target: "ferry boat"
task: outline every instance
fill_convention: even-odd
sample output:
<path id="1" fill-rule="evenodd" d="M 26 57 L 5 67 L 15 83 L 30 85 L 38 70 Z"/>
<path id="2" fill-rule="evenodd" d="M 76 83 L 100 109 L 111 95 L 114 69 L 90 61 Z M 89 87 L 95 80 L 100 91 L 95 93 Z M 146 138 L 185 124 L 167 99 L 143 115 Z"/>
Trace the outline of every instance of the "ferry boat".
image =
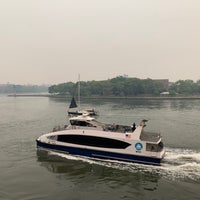
<path id="1" fill-rule="evenodd" d="M 160 133 L 145 132 L 144 129 L 146 125 L 147 120 L 142 120 L 139 125 L 136 126 L 135 123 L 131 126 L 122 125 L 114 124 L 107 124 L 99 122 L 94 118 L 90 116 L 86 115 L 81 115 L 69 119 L 70 125 L 58 129 L 54 129 L 53 132 L 48 133 L 41 136 L 36 140 L 38 148 L 70 154 L 80 156 L 89 157 L 94 159 L 113 160 L 121 161 L 126 162 L 131 162 L 154 165 L 160 165 L 163 158 L 165 154 L 165 150 Z"/>

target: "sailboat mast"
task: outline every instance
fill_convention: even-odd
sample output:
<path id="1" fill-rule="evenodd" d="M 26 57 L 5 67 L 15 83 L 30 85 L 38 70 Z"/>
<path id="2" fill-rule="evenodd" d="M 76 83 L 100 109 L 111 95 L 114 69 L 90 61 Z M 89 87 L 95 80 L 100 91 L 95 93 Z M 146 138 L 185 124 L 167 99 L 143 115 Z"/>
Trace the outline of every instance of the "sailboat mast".
<path id="1" fill-rule="evenodd" d="M 78 106 L 80 110 L 80 73 L 78 76 Z"/>

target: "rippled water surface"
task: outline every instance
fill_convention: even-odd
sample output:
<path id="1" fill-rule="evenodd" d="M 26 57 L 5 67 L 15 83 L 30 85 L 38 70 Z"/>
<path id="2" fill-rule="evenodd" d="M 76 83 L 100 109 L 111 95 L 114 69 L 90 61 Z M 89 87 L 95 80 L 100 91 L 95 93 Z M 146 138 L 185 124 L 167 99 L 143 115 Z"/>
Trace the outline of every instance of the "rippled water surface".
<path id="1" fill-rule="evenodd" d="M 54 126 L 68 124 L 67 111 L 69 100 L 63 99 L 54 99 L 43 97 L 12 97 L 0 96 L 0 164 L 0 199 L 4 200 L 11 199 L 27 200 L 34 199 L 48 200 L 81 199 L 150 199 L 154 200 L 161 199 L 200 199 L 200 100 L 129 100 L 125 99 L 115 100 L 85 100 L 81 102 L 83 108 L 90 107 L 95 107 L 100 113 L 98 120 L 105 122 L 125 124 L 130 125 L 134 122 L 139 123 L 141 119 L 148 119 L 146 130 L 161 132 L 167 150 L 167 154 L 161 166 L 150 166 L 118 162 L 99 161 L 57 153 L 42 151 L 36 149 L 35 139 L 42 134 L 51 131 Z"/>

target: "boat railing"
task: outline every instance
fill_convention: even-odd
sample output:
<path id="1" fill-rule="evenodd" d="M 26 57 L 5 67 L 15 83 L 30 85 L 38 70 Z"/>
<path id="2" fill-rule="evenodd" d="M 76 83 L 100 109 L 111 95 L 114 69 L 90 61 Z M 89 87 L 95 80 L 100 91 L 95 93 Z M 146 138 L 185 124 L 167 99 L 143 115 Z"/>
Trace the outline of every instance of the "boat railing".
<path id="1" fill-rule="evenodd" d="M 130 126 L 121 125 L 115 124 L 106 124 L 103 128 L 104 131 L 113 132 L 117 132 L 121 133 L 132 132 L 132 127 Z"/>
<path id="2" fill-rule="evenodd" d="M 103 128 L 101 127 L 87 126 L 83 126 L 69 125 L 71 126 L 67 129 L 73 129 L 71 130 L 75 129 L 74 130 L 78 129 L 91 130 L 103 130 Z"/>

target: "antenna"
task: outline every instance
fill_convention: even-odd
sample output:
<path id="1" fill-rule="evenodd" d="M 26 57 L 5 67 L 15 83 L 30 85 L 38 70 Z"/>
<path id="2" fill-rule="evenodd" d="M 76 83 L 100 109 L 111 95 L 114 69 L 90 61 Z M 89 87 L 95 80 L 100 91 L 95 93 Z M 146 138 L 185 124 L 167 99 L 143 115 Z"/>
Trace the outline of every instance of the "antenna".
<path id="1" fill-rule="evenodd" d="M 80 74 L 78 74 L 78 106 L 80 110 Z"/>

